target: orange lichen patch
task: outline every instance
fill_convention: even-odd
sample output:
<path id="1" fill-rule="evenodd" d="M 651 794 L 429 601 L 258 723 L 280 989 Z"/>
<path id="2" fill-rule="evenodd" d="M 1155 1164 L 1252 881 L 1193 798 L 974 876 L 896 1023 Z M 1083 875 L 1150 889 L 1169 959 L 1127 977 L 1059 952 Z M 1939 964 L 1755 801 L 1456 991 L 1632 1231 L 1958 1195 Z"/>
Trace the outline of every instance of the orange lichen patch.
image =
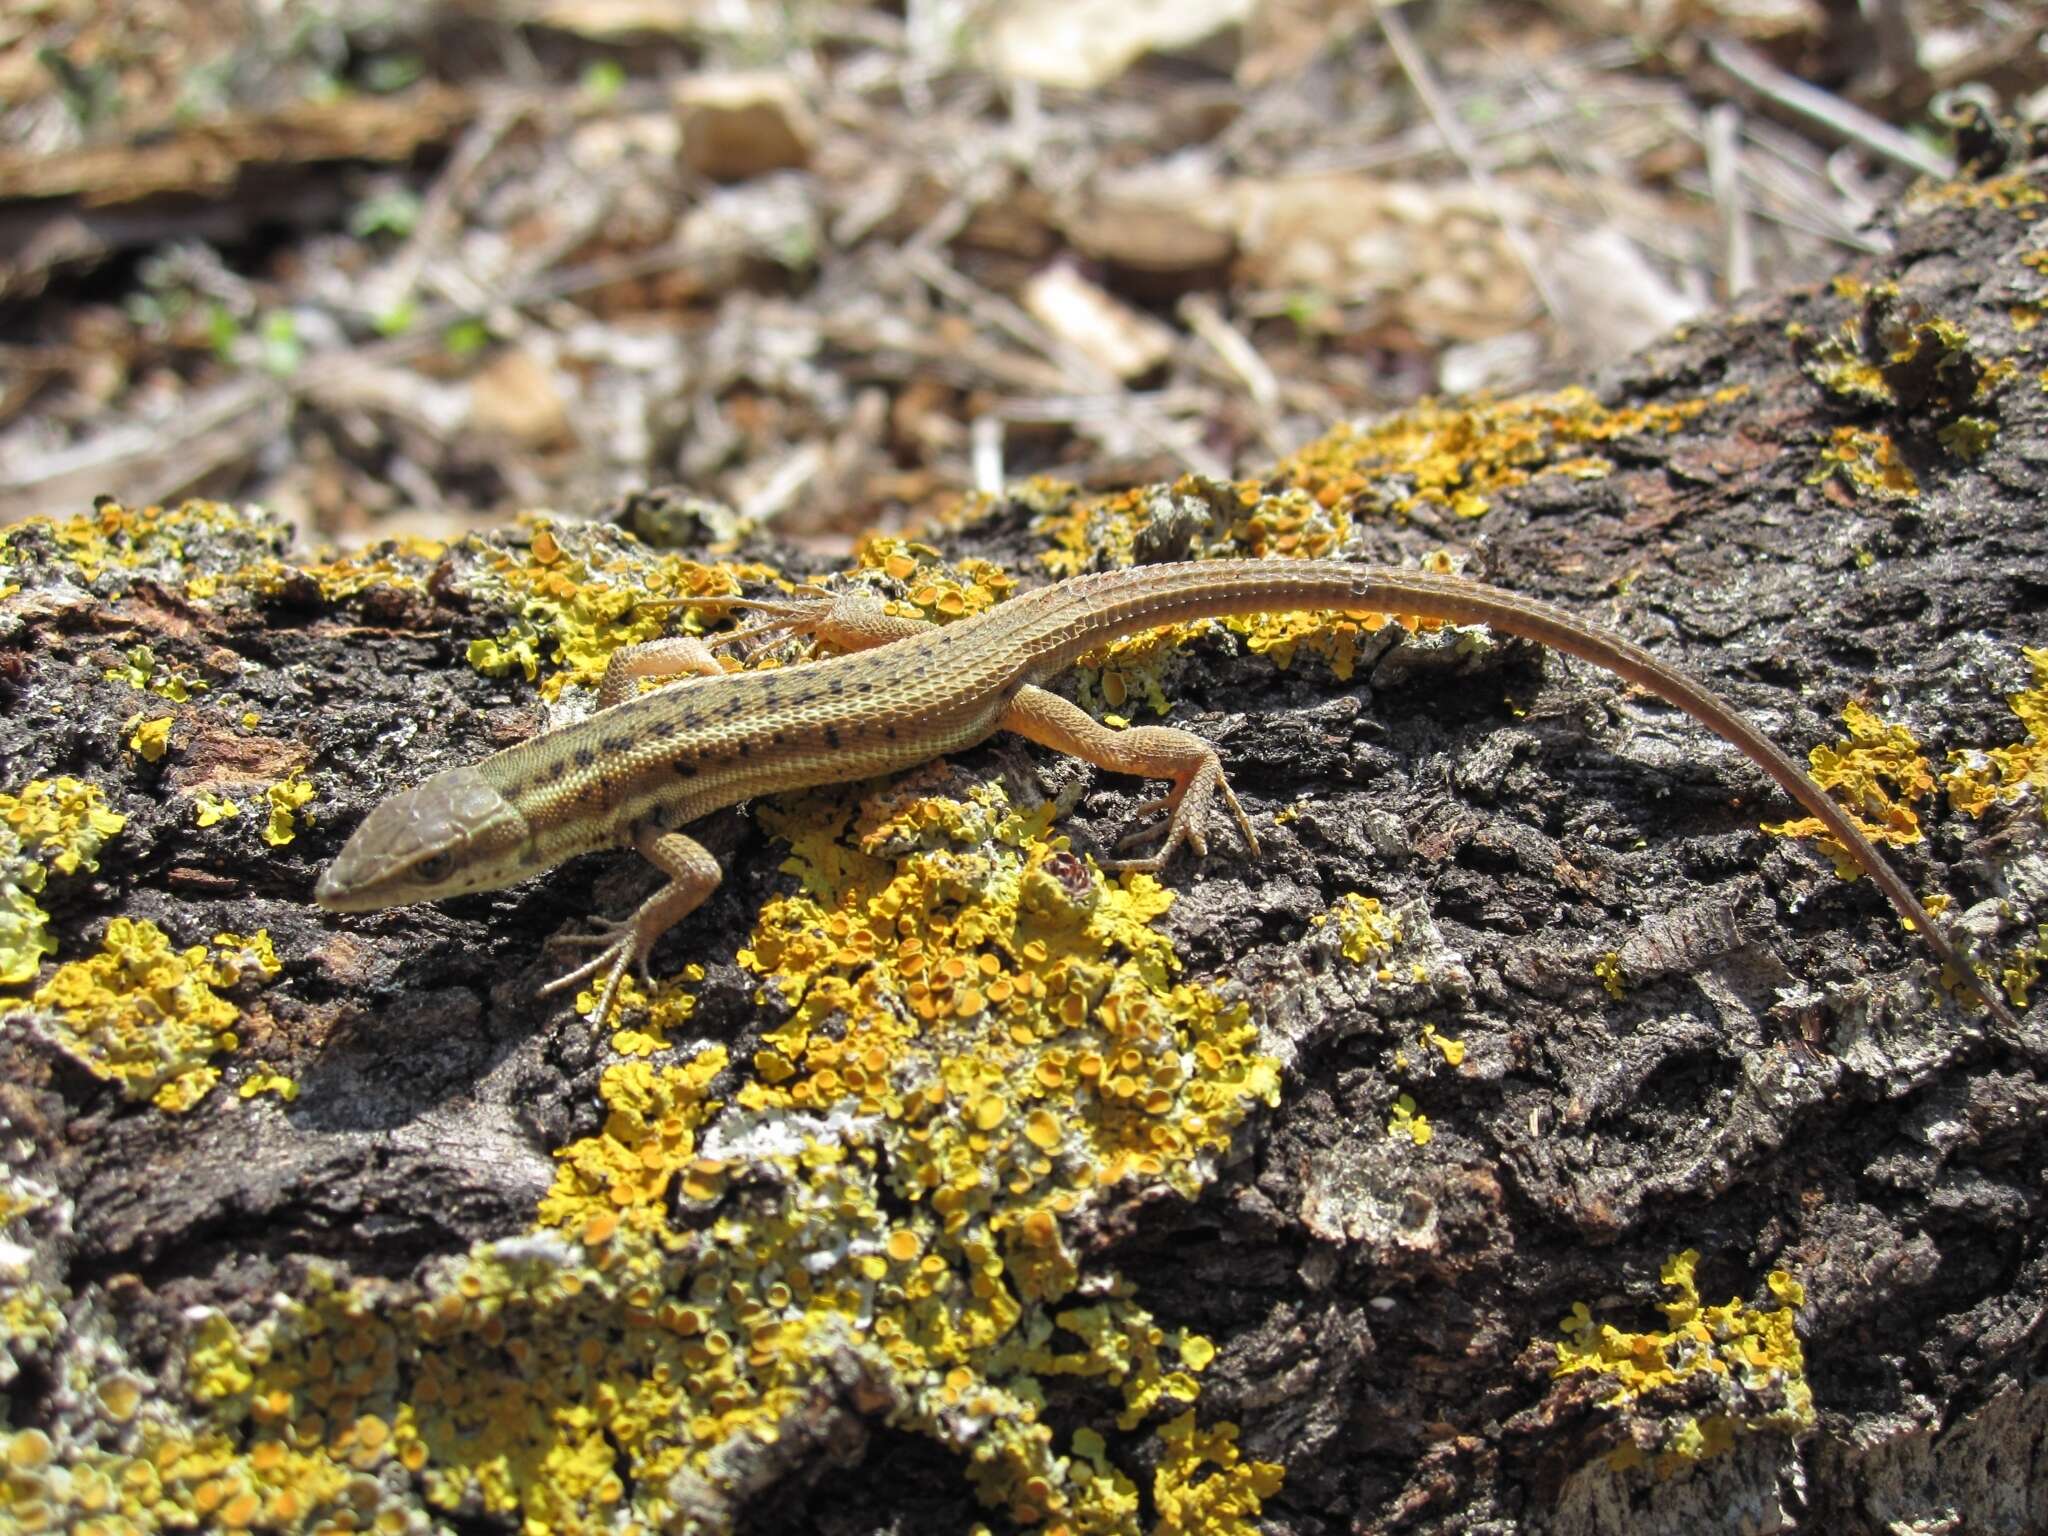
<path id="1" fill-rule="evenodd" d="M 728 1065 L 724 1047 L 708 1047 L 680 1067 L 661 1067 L 639 1060 L 621 1062 L 605 1070 L 600 1091 L 609 1113 L 602 1133 L 573 1144 L 557 1154 L 560 1165 L 553 1189 L 541 1202 L 540 1224 L 583 1234 L 592 1219 L 603 1214 L 617 1217 L 606 1238 L 621 1229 L 653 1239 L 671 1238 L 667 1206 L 670 1181 L 691 1168 L 696 1156 L 698 1131 L 718 1104 L 705 1096 L 707 1087 Z"/>
<path id="2" fill-rule="evenodd" d="M 1427 402 L 1364 427 L 1340 427 L 1283 461 L 1267 481 L 1224 485 L 1189 476 L 1169 488 L 1147 487 L 1104 498 L 1063 498 L 1049 505 L 1036 526 L 1053 544 L 1041 558 L 1060 576 L 1133 563 L 1141 543 L 1167 540 L 1188 559 L 1223 555 L 1317 557 L 1355 554 L 1356 530 L 1366 521 L 1427 508 L 1467 518 L 1485 514 L 1497 494 L 1546 473 L 1587 479 L 1611 473 L 1612 461 L 1590 448 L 1634 436 L 1675 434 L 1716 406 L 1740 399 L 1747 389 L 1736 385 L 1699 400 L 1611 409 L 1582 388 L 1497 402 Z"/>
<path id="3" fill-rule="evenodd" d="M 660 980 L 649 994 L 643 991 L 635 977 L 622 978 L 615 1000 L 616 1017 L 635 1020 L 615 1030 L 611 1038 L 612 1049 L 622 1055 L 648 1057 L 672 1048 L 668 1032 L 688 1022 L 697 1007 L 693 987 L 704 979 L 702 965 L 687 965 L 679 977 Z M 592 1017 L 599 1004 L 604 987 L 596 983 L 576 995 L 577 1012 Z"/>
<path id="4" fill-rule="evenodd" d="M 109 809 L 99 787 L 66 776 L 28 782 L 17 794 L 0 793 L 0 985 L 18 985 L 32 980 L 45 956 L 56 954 L 57 942 L 48 925 L 48 915 L 36 901 L 51 873 L 66 876 L 98 870 L 97 856 L 107 840 L 125 828 L 126 817 Z"/>
<path id="5" fill-rule="evenodd" d="M 1867 836 L 1881 844 L 1904 846 L 1919 842 L 1923 835 L 1913 806 L 1934 788 L 1934 778 L 1915 738 L 1904 726 L 1887 724 L 1853 701 L 1842 712 L 1849 733 L 1847 741 L 1817 746 L 1808 753 L 1812 778 L 1844 803 Z M 1818 838 L 1845 880 L 1854 880 L 1860 872 L 1845 850 L 1828 836 L 1816 817 L 1762 825 L 1764 831 L 1781 836 Z"/>
<path id="6" fill-rule="evenodd" d="M 1669 1421 L 1655 1465 L 1663 1473 L 1733 1448 L 1738 1433 L 1769 1432 L 1796 1435 L 1811 1427 L 1816 1417 L 1795 1318 L 1805 1299 L 1804 1287 L 1782 1269 L 1768 1275 L 1765 1285 L 1780 1305 L 1761 1311 L 1733 1298 L 1723 1306 L 1702 1306 L 1695 1280 L 1698 1251 L 1688 1250 L 1666 1261 L 1660 1279 L 1679 1294 L 1664 1305 L 1668 1328 L 1634 1333 L 1595 1323 L 1587 1304 L 1577 1303 L 1562 1323 L 1555 1376 L 1592 1371 L 1614 1379 L 1617 1391 L 1605 1402 L 1610 1409 L 1639 1405 L 1660 1389 L 1691 1378 L 1712 1378 L 1723 1411 L 1704 1415 L 1684 1414 Z M 1632 1444 L 1612 1453 L 1609 1462 L 1619 1468 L 1641 1465 L 1649 1458 Z"/>
<path id="7" fill-rule="evenodd" d="M 231 990 L 247 979 L 272 977 L 281 969 L 266 932 L 259 931 L 245 939 L 229 932 L 216 935 L 212 943 L 177 951 L 153 923 L 117 917 L 110 922 L 98 956 L 62 966 L 34 996 L 34 1006 L 55 1016 L 49 1027 L 55 1040 L 98 1077 L 119 1083 L 127 1098 L 147 1098 L 169 1113 L 187 1111 L 204 1097 L 221 1075 L 210 1058 L 237 1045 L 232 1029 L 240 1010 L 214 989 Z"/>
<path id="8" fill-rule="evenodd" d="M 1955 766 L 1941 777 L 1952 807 L 1966 815 L 1979 816 L 1995 803 L 2014 803 L 2031 790 L 2042 815 L 2048 818 L 2048 648 L 2025 647 L 2022 652 L 2032 672 L 2032 687 L 2008 697 L 2009 706 L 2025 727 L 2028 739 L 2016 745 L 1950 752 L 1948 761 Z"/>
<path id="9" fill-rule="evenodd" d="M 2037 217 L 2043 205 L 2048 203 L 2048 192 L 2036 177 L 2023 170 L 1981 181 L 1961 179 L 1921 183 L 1908 193 L 1907 206 L 1917 210 L 1946 205 L 2014 212 L 2025 218 Z"/>
<path id="10" fill-rule="evenodd" d="M 1137 1175 L 1190 1189 L 1196 1157 L 1222 1146 L 1250 1103 L 1274 1092 L 1272 1067 L 1244 1054 L 1251 1033 L 1242 1012 L 1175 978 L 1178 962 L 1152 923 L 1172 897 L 1145 874 L 1107 881 L 1050 833 L 1051 807 L 1016 813 L 992 786 L 963 801 L 915 797 L 875 805 L 845 837 L 844 813 L 815 832 L 786 821 L 806 890 L 764 909 L 754 943 L 740 958 L 795 1009 L 766 1042 L 794 1071 L 777 1083 L 742 1090 L 742 1104 L 879 1114 L 919 1130 L 901 1159 L 946 1231 L 959 1231 L 1005 1205 L 1004 1193 L 1029 1204 L 1059 1187 L 1048 1142 L 1089 1171 L 1084 1187 Z M 1082 1114 L 1060 1113 L 1078 1089 Z M 1013 1217 L 993 1217 L 999 1235 L 1015 1225 Z"/>
<path id="11" fill-rule="evenodd" d="M 990 561 L 972 558 L 948 563 L 933 547 L 896 537 L 877 535 L 864 539 L 856 552 L 853 576 L 863 572 L 880 572 L 904 594 L 888 604 L 889 611 L 905 617 L 918 617 L 943 622 L 974 615 L 994 605 L 1015 588 L 1015 578 Z"/>
<path id="12" fill-rule="evenodd" d="M 1807 475 L 1807 484 L 1819 484 L 1835 476 L 1851 489 L 1886 501 L 1905 501 L 1917 498 L 1920 490 L 1916 476 L 1900 457 L 1892 440 L 1883 433 L 1844 426 L 1835 429 L 1829 444 L 1821 450 L 1819 465 Z"/>
<path id="13" fill-rule="evenodd" d="M 426 578 L 450 548 L 444 541 L 415 536 L 383 541 L 350 555 L 305 563 L 299 568 L 319 585 L 322 597 L 329 603 L 345 601 L 372 589 L 389 588 L 407 591 L 423 590 Z"/>
<path id="14" fill-rule="evenodd" d="M 466 656 L 471 665 L 489 676 L 523 675 L 552 700 L 567 686 L 596 687 L 613 652 L 669 634 L 676 611 L 682 610 L 682 631 L 701 632 L 704 616 L 722 617 L 726 610 L 715 604 L 693 608 L 693 602 L 739 593 L 741 581 L 768 581 L 777 576 L 771 568 L 756 564 L 722 562 L 707 564 L 648 550 L 629 534 L 608 525 L 560 522 L 538 517 L 527 520 L 532 532 L 524 547 L 508 548 L 478 539 L 465 540 L 449 555 L 459 571 L 454 588 L 474 603 L 512 614 L 510 627 L 496 636 L 471 642 Z"/>

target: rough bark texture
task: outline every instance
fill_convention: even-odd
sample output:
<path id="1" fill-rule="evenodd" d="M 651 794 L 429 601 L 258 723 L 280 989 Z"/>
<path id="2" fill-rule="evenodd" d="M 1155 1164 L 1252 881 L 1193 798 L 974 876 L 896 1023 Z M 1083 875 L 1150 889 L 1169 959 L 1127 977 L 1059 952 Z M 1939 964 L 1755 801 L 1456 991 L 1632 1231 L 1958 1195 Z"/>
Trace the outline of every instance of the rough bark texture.
<path id="1" fill-rule="evenodd" d="M 1180 973 L 1246 1004 L 1281 1084 L 1178 1189 L 1133 1172 L 1063 1218 L 1078 1297 L 1120 1278 L 1161 1330 L 1212 1339 L 1196 1421 L 1237 1423 L 1244 1460 L 1278 1463 L 1285 1479 L 1233 1513 L 1172 1503 L 1169 1399 L 1120 1429 L 1114 1389 L 1041 1371 L 1042 1417 L 1067 1458 L 1093 1433 L 1136 1490 L 1129 1529 L 1299 1532 L 2030 1531 L 2048 1528 L 2044 1204 L 2048 1095 L 2033 1064 L 1989 1040 L 1872 891 L 1758 822 L 1791 814 L 1752 768 L 1685 720 L 1531 647 L 1409 640 L 1392 628 L 1372 638 L 1348 682 L 1311 656 L 1283 671 L 1223 633 L 1190 640 L 1163 673 L 1175 719 L 1217 742 L 1267 846 L 1249 862 L 1231 837 L 1166 873 Z M 403 1319 L 472 1245 L 530 1235 L 564 1146 L 602 1134 L 608 1031 L 534 998 L 550 933 L 643 894 L 648 877 L 625 855 L 580 862 L 514 891 L 362 919 L 326 919 L 308 901 L 314 876 L 362 811 L 419 776 L 514 741 L 542 720 L 532 685 L 465 665 L 466 648 L 507 628 L 471 580 L 488 547 L 391 559 L 420 578 L 347 590 L 286 560 L 209 597 L 191 576 L 261 567 L 281 534 L 240 524 L 128 569 L 81 570 L 56 530 L 12 530 L 1 648 L 0 790 L 71 774 L 128 819 L 87 869 L 47 875 L 56 965 L 92 956 L 111 918 L 151 919 L 180 947 L 265 929 L 283 969 L 215 986 L 241 1010 L 219 1088 L 175 1114 L 86 1069 L 54 996 L 11 987 L 0 1048 L 10 1191 L 3 1280 L 17 1499 L 83 1506 L 79 1470 L 182 1433 L 216 1458 L 173 1501 L 215 1522 L 266 1434 L 369 1478 L 329 1502 L 471 1532 L 518 1526 L 505 1504 L 433 1483 L 446 1441 L 414 1467 L 306 1419 L 308 1390 L 277 1415 L 206 1350 L 209 1307 L 226 1314 L 262 1390 L 260 1326 L 278 1300 Z M 1542 473 L 1494 492 L 1480 521 L 1364 520 L 1344 552 L 1396 562 L 1484 533 L 1488 579 L 1607 621 L 1713 682 L 1795 751 L 1838 738 L 1846 703 L 1908 727 L 1928 754 L 2014 744 L 2048 586 L 2048 276 L 2040 180 L 1952 188 L 1902 220 L 1897 254 L 1832 289 L 1758 301 L 1650 351 L 1598 390 L 1614 410 L 1712 402 L 1683 422 L 1549 455 L 1604 457 L 1604 476 Z M 983 1423 L 933 1410 L 865 1353 L 856 1320 L 766 1437 L 669 1486 L 666 1522 L 745 1531 L 932 1534 L 1019 1528 L 1045 1491 L 975 1490 Z M 2039 787 L 1964 816 L 1938 791 L 1917 805 L 1927 839 L 1895 855 L 1995 966 L 2020 972 L 2048 905 Z M 797 888 L 778 835 L 738 814 L 712 826 L 727 882 L 657 953 L 657 975 L 703 965 L 689 1036 L 729 1046 L 725 1100 L 792 1003 L 743 967 L 762 905 Z M 1664 1370 L 1623 1398 L 1612 1372 L 1555 1373 L 1574 1304 L 1623 1330 L 1660 1334 L 1685 1249 L 1732 1348 L 1719 1370 Z M 994 780 L 1017 806 L 1056 793 L 1076 852 L 1106 853 L 1144 791 L 1000 738 L 932 778 L 940 793 Z M 942 551 L 1044 579 L 1046 490 L 946 534 Z M 1400 941 L 1354 964 L 1315 922 L 1353 891 L 1399 915 Z M 214 686 L 179 703 L 106 677 L 140 643 Z M 704 1243 L 774 1193 L 736 1177 L 677 1222 Z M 281 846 L 261 837 L 272 786 L 302 767 L 317 790 Z M 419 1367 L 401 1339 L 377 1394 L 349 1399 L 395 1430 Z M 1159 501 L 1156 544 L 1186 544 L 1171 515 L 1217 498 L 1186 486 Z M 1826 342 L 1857 318 L 1871 357 L 1913 352 L 1881 372 Z M 1845 445 L 1844 426 L 1885 439 L 1918 484 L 1909 498 L 1876 447 Z M 296 1099 L 239 1096 L 261 1064 L 297 1083 Z M 242 816 L 200 829 L 198 793 L 243 799 Z M 173 719 L 165 756 L 145 762 L 140 715 Z M 1802 1357 L 1765 1330 L 1799 1295 Z M 293 1525 L 265 1483 L 256 1524 Z"/>

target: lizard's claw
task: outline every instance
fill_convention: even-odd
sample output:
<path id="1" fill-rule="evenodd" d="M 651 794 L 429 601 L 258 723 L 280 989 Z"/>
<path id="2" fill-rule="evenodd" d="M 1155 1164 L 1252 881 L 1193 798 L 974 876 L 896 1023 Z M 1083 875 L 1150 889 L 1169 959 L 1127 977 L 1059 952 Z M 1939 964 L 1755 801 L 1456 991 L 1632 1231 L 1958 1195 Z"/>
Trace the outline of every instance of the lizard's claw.
<path id="1" fill-rule="evenodd" d="M 1140 816 L 1164 809 L 1170 814 L 1164 823 L 1138 828 L 1121 838 L 1116 846 L 1119 851 L 1164 832 L 1165 840 L 1156 853 L 1145 857 L 1104 861 L 1100 867 L 1110 871 L 1157 872 L 1184 842 L 1199 857 L 1206 857 L 1208 851 L 1207 826 L 1215 795 L 1220 794 L 1236 820 L 1252 858 L 1260 857 L 1261 848 L 1248 816 L 1228 782 L 1219 759 L 1212 755 L 1199 763 L 1189 775 L 1168 794 L 1143 803 L 1135 811 Z"/>
<path id="2" fill-rule="evenodd" d="M 825 621 L 838 600 L 835 594 L 820 586 L 808 583 L 797 586 L 790 598 L 774 599 L 733 598 L 724 600 L 726 606 L 763 615 L 761 621 L 709 638 L 706 643 L 713 651 L 724 645 L 740 645 L 784 638 L 796 638 L 814 635 Z"/>
<path id="3" fill-rule="evenodd" d="M 554 934 L 543 944 L 545 949 L 599 947 L 598 955 L 540 987 L 539 996 L 548 996 L 572 989 L 601 973 L 606 974 L 596 1013 L 596 1022 L 602 1025 L 608 1016 L 619 985 L 629 964 L 649 991 L 654 986 L 648 969 L 648 955 L 653 945 L 641 942 L 638 921 L 631 919 L 599 919 L 595 932 Z"/>

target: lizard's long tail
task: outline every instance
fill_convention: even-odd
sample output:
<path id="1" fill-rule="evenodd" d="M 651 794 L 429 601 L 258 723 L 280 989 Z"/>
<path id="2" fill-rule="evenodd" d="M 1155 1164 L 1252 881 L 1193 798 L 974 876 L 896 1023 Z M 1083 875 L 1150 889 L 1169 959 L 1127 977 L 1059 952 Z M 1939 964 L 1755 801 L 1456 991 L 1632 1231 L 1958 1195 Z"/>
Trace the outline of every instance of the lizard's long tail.
<path id="1" fill-rule="evenodd" d="M 1745 715 L 1697 681 L 1620 635 L 1598 629 L 1553 606 L 1453 575 L 1322 560 L 1214 560 L 1138 567 L 1077 578 L 1015 601 L 1036 610 L 1021 627 L 1016 642 L 1036 673 L 1049 676 L 1109 639 L 1202 617 L 1313 609 L 1373 612 L 1460 624 L 1478 624 L 1543 643 L 1597 665 L 1681 709 L 1745 753 L 1839 842 L 1946 967 L 1976 995 L 2005 1030 L 2016 1035 L 2020 1025 L 1993 989 L 1964 959 L 1904 881 L 1845 810 Z"/>

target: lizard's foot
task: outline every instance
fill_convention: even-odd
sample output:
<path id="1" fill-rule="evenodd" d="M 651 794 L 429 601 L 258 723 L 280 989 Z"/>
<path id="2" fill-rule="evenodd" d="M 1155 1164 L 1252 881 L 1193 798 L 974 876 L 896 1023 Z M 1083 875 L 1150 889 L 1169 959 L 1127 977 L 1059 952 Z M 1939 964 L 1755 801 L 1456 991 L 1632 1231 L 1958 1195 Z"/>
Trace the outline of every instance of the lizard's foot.
<path id="1" fill-rule="evenodd" d="M 1208 751 L 1168 795 L 1146 802 L 1136 809 L 1140 816 L 1163 809 L 1169 813 L 1165 823 L 1136 829 L 1117 843 L 1119 851 L 1164 832 L 1166 841 L 1150 856 L 1106 861 L 1100 866 L 1109 871 L 1158 872 L 1183 842 L 1200 858 L 1208 853 L 1208 821 L 1215 797 L 1220 794 L 1237 822 L 1251 857 L 1259 857 L 1261 850 L 1250 820 L 1229 784 L 1219 757 Z"/>
<path id="2" fill-rule="evenodd" d="M 710 649 L 775 639 L 802 637 L 814 634 L 835 603 L 834 594 L 821 587 L 808 583 L 797 586 L 787 598 L 733 598 L 725 600 L 725 607 L 762 616 L 755 622 L 709 638 L 706 643 Z"/>
<path id="3" fill-rule="evenodd" d="M 708 644 L 745 644 L 788 638 L 818 639 L 845 651 L 859 651 L 927 632 L 930 626 L 926 620 L 892 615 L 881 598 L 865 591 L 832 591 L 808 585 L 800 587 L 789 599 L 737 600 L 732 606 L 748 608 L 765 616 L 762 621 L 714 638 Z"/>
<path id="4" fill-rule="evenodd" d="M 654 986 L 647 966 L 652 944 L 651 936 L 644 942 L 641 936 L 642 925 L 636 916 L 625 920 L 599 919 L 596 931 L 581 933 L 562 933 L 550 936 L 543 949 L 597 947 L 599 951 L 592 959 L 540 987 L 539 996 L 547 996 L 576 988 L 596 975 L 606 973 L 596 1013 L 596 1020 L 601 1026 L 609 1014 L 618 987 L 629 964 L 649 991 Z"/>

